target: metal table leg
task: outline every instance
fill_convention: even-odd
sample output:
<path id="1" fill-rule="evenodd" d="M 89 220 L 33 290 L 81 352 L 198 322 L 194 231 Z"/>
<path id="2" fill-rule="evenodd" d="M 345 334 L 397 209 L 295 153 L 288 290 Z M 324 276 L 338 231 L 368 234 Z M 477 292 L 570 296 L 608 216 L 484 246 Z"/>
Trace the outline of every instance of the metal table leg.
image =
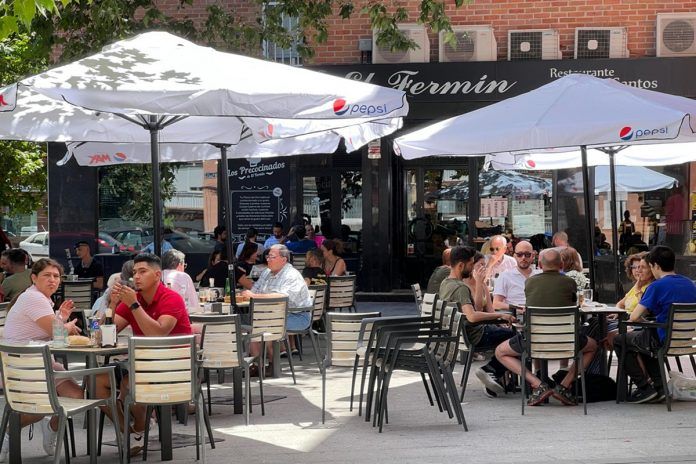
<path id="1" fill-rule="evenodd" d="M 232 369 L 233 375 L 233 410 L 234 414 L 243 414 L 243 402 L 242 381 L 243 383 L 242 374 L 242 369 L 239 367 Z"/>
<path id="2" fill-rule="evenodd" d="M 90 458 L 90 464 L 97 464 L 97 438 L 98 420 L 97 422 L 98 413 L 94 410 L 87 411 L 88 429 L 87 451 Z M 96 377 L 92 375 L 88 377 L 88 398 L 92 398 L 96 390 Z M 97 361 L 96 354 L 90 353 L 86 355 L 87 367 L 88 369 L 97 367 Z"/>
<path id="3" fill-rule="evenodd" d="M 161 458 L 162 461 L 170 461 L 173 459 L 172 446 L 172 411 L 170 405 L 161 405 L 161 412 L 159 417 L 160 423 Z"/>
<path id="4" fill-rule="evenodd" d="M 10 464 L 22 464 L 21 453 L 21 421 L 19 413 L 10 412 L 8 427 L 9 445 L 9 460 Z"/>

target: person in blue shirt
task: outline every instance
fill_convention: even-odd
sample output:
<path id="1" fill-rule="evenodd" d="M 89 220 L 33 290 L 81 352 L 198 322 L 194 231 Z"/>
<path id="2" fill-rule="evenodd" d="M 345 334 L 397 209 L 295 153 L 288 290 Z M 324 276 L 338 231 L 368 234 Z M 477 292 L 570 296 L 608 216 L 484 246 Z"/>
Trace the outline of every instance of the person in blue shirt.
<path id="1" fill-rule="evenodd" d="M 174 249 L 172 245 L 169 241 L 163 239 L 161 245 L 161 253 L 162 255 L 171 250 Z M 154 254 L 154 241 L 152 241 L 145 247 L 141 250 L 141 253 L 145 253 Z"/>
<path id="2" fill-rule="evenodd" d="M 281 222 L 277 222 L 273 225 L 272 232 L 273 235 L 266 240 L 263 245 L 263 249 L 267 249 L 276 244 L 284 244 L 286 238 L 283 234 L 283 226 Z"/>
<path id="3" fill-rule="evenodd" d="M 656 323 L 664 323 L 668 321 L 672 303 L 696 303 L 696 285 L 687 277 L 674 273 L 676 256 L 672 249 L 666 246 L 656 246 L 643 258 L 649 266 L 656 280 L 648 286 L 639 303 L 628 318 L 632 322 L 642 321 L 644 315 L 654 316 Z M 629 403 L 637 403 L 658 402 L 664 399 L 665 392 L 662 391 L 660 369 L 657 359 L 651 355 L 665 342 L 666 330 L 660 328 L 656 330 L 652 329 L 636 330 L 614 338 L 614 348 L 619 358 L 625 348 L 625 371 L 638 387 L 628 400 Z M 640 360 L 645 367 L 644 372 Z"/>
<path id="4" fill-rule="evenodd" d="M 315 241 L 306 238 L 306 231 L 304 225 L 296 225 L 293 229 L 296 239 L 292 241 L 286 243 L 287 248 L 294 254 L 304 254 L 311 249 L 317 248 Z"/>

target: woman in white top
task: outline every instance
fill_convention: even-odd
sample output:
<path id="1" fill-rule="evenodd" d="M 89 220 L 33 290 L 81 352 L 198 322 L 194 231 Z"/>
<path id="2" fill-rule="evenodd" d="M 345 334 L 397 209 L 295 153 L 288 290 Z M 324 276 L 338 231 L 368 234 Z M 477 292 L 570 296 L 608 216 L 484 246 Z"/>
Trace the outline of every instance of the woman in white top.
<path id="1" fill-rule="evenodd" d="M 62 265 L 53 260 L 45 258 L 38 260 L 31 268 L 31 278 L 33 285 L 21 294 L 7 315 L 4 331 L 4 339 L 14 342 L 50 341 L 52 337 L 52 327 L 55 316 L 53 309 L 53 303 L 50 297 L 56 292 L 60 284 L 63 271 Z M 43 445 L 45 452 L 49 455 L 53 455 L 56 441 L 57 418 L 42 420 Z M 71 379 L 56 379 L 56 389 L 59 396 L 82 399 L 83 395 L 82 389 Z M 65 321 L 73 310 L 73 300 L 66 300 L 60 307 L 61 318 Z M 21 414 L 21 425 L 25 426 L 40 420 L 42 416 Z M 69 334 L 78 334 L 79 330 L 74 321 L 64 324 Z M 63 366 L 54 361 L 53 366 L 53 371 L 64 371 Z"/>

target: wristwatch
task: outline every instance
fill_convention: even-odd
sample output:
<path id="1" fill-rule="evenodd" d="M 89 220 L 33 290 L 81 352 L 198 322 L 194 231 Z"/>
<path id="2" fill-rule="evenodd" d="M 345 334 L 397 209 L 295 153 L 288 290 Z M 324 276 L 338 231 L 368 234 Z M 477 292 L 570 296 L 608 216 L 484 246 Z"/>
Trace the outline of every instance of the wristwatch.
<path id="1" fill-rule="evenodd" d="M 132 311 L 133 311 L 137 310 L 140 306 L 140 305 L 137 301 L 135 302 L 129 306 Z"/>

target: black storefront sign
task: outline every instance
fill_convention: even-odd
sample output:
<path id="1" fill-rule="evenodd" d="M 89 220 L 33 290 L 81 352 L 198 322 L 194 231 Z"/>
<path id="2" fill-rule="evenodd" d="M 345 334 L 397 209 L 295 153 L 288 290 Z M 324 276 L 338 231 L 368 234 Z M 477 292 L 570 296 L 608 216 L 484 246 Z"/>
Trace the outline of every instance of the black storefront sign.
<path id="1" fill-rule="evenodd" d="M 372 83 L 405 91 L 411 106 L 408 119 L 430 118 L 437 114 L 428 108 L 429 104 L 447 105 L 443 108 L 446 113 L 449 105 L 468 103 L 471 110 L 481 105 L 495 102 L 524 93 L 571 73 L 583 73 L 602 78 L 609 78 L 636 87 L 696 98 L 696 89 L 691 76 L 696 75 L 696 58 L 595 59 L 589 60 L 507 61 L 450 63 L 415 63 L 395 65 L 341 65 L 317 67 L 317 70 L 335 75 Z"/>
<path id="2" fill-rule="evenodd" d="M 280 222 L 287 226 L 289 207 L 290 167 L 287 159 L 279 159 L 235 159 L 229 161 L 229 170 L 233 233 L 235 240 L 243 240 L 244 235 L 249 227 L 254 227 L 262 234 L 270 234 L 274 222 Z"/>

